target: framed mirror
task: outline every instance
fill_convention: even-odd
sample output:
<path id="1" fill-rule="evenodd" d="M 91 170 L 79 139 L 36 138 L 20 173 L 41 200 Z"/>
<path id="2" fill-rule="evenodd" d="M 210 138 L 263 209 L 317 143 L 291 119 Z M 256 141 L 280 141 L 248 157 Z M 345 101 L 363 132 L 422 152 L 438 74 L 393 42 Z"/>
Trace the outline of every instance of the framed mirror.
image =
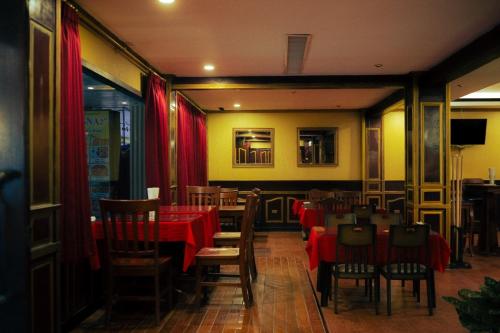
<path id="1" fill-rule="evenodd" d="M 338 165 L 338 127 L 330 127 L 328 128 L 298 128 L 297 139 L 298 137 L 298 166 L 334 166 Z"/>
<path id="2" fill-rule="evenodd" d="M 274 167 L 274 129 L 266 128 L 242 128 L 240 129 L 233 129 L 233 167 Z"/>

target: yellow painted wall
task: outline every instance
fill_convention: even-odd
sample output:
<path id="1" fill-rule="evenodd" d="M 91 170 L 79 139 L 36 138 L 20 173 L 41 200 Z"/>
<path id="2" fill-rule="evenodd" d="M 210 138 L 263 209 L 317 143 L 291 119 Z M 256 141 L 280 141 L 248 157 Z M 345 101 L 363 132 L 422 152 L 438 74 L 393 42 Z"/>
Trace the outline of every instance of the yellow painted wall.
<path id="1" fill-rule="evenodd" d="M 451 112 L 451 118 L 465 119 L 474 118 L 487 118 L 486 138 L 485 145 L 481 145 L 466 147 L 463 151 L 463 178 L 477 178 L 488 179 L 488 167 L 495 167 L 496 171 L 497 179 L 500 179 L 500 107 L 498 110 L 483 112 L 474 111 L 464 112 Z"/>
<path id="2" fill-rule="evenodd" d="M 101 37 L 81 25 L 79 27 L 81 46 L 82 59 L 93 67 L 94 67 L 112 76 L 122 82 L 139 91 L 141 90 L 141 70 L 110 44 Z"/>
<path id="3" fill-rule="evenodd" d="M 310 113 L 306 111 L 302 113 L 213 113 L 209 113 L 207 118 L 208 138 L 209 181 L 225 180 L 361 180 L 361 112 Z M 232 128 L 275 128 L 275 162 L 273 168 L 245 168 L 232 166 Z M 339 164 L 335 167 L 297 167 L 297 127 L 339 127 Z"/>
<path id="4" fill-rule="evenodd" d="M 384 176 L 385 180 L 405 180 L 405 144 L 404 121 L 404 113 L 402 109 L 397 111 L 393 111 L 386 113 L 382 116 L 383 136 L 383 154 Z"/>

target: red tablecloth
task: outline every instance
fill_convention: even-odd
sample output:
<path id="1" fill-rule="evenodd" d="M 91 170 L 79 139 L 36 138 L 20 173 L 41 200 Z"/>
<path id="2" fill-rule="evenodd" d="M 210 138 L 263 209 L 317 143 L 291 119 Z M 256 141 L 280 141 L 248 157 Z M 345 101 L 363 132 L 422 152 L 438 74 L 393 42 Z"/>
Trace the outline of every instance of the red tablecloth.
<path id="1" fill-rule="evenodd" d="M 183 270 L 186 271 L 190 265 L 194 263 L 195 255 L 199 249 L 203 247 L 205 243 L 204 230 L 204 222 L 202 214 L 171 214 L 163 213 L 160 214 L 159 237 L 159 242 L 185 242 L 184 255 Z M 97 221 L 92 224 L 92 230 L 94 237 L 98 240 L 104 238 L 102 226 L 102 222 Z M 93 267 L 99 266 L 99 258 L 96 252 L 91 260 Z M 127 231 L 130 239 L 133 235 L 131 227 L 132 225 L 129 221 Z M 139 237 L 142 241 L 144 235 L 142 228 L 139 228 Z M 150 223 L 150 235 L 152 235 L 153 225 Z M 121 235 L 121 229 L 118 230 L 119 238 Z M 139 224 L 140 227 L 142 223 Z"/>
<path id="2" fill-rule="evenodd" d="M 323 227 L 312 227 L 306 248 L 309 258 L 310 269 L 313 270 L 318 266 L 320 261 L 331 262 L 335 262 L 336 250 L 336 229 L 330 228 L 326 229 Z M 429 238 L 430 255 L 431 261 L 431 267 L 435 270 L 443 272 L 449 260 L 450 254 L 450 249 L 448 244 L 442 236 L 436 233 L 432 233 Z M 381 232 L 377 234 L 377 259 L 379 266 L 387 263 L 388 246 L 389 236 L 389 232 Z"/>
<path id="3" fill-rule="evenodd" d="M 292 205 L 292 212 L 294 215 L 298 215 L 300 208 L 303 207 L 304 200 L 296 199 L 295 199 Z"/>
<path id="4" fill-rule="evenodd" d="M 306 228 L 311 228 L 315 226 L 323 226 L 324 224 L 324 215 L 321 209 L 320 211 L 320 215 L 318 220 L 318 209 L 314 208 L 306 208 L 303 206 L 299 208 L 299 212 L 298 212 L 300 223 L 301 224 Z"/>
<path id="5" fill-rule="evenodd" d="M 220 232 L 221 228 L 218 210 L 216 206 L 190 206 L 186 205 L 176 206 L 168 205 L 170 206 L 160 206 L 160 216 L 167 214 L 178 215 L 194 214 L 198 214 L 202 215 L 203 219 L 203 224 L 204 228 L 203 232 L 204 240 L 204 247 L 213 247 L 213 236 L 216 232 Z"/>

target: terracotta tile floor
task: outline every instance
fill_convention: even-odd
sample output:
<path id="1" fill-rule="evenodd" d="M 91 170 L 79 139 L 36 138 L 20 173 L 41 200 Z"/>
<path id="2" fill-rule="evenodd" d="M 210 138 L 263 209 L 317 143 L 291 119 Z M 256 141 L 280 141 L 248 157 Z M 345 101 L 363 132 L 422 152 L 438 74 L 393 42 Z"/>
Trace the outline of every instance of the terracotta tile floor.
<path id="1" fill-rule="evenodd" d="M 174 310 L 166 315 L 159 326 L 155 328 L 152 322 L 151 309 L 129 311 L 130 307 L 117 310 L 112 328 L 114 332 L 311 332 L 324 332 L 321 315 L 317 308 L 314 293 L 309 281 L 315 284 L 316 270 L 309 272 L 307 259 L 300 233 L 273 232 L 264 237 L 257 238 L 255 243 L 259 278 L 253 285 L 255 304 L 251 309 L 246 310 L 242 304 L 241 291 L 236 288 L 216 288 L 211 292 L 208 305 L 202 307 L 200 311 L 194 311 L 192 305 L 193 295 L 184 295 Z M 419 305 L 411 295 L 410 283 L 403 289 L 398 281 L 393 284 L 393 314 L 390 318 L 386 314 L 385 289 L 385 280 L 381 278 L 381 314 L 376 316 L 372 307 L 363 295 L 364 291 L 363 287 L 356 288 L 352 280 L 341 283 L 339 315 L 333 314 L 333 302 L 321 310 L 327 326 L 327 332 L 337 333 L 404 332 L 419 332 L 432 333 L 436 332 L 458 333 L 467 332 L 460 325 L 453 307 L 440 299 L 444 295 L 455 295 L 460 288 L 477 289 L 482 282 L 484 274 L 500 279 L 500 257 L 465 257 L 474 267 L 469 270 L 449 270 L 444 273 L 436 273 L 437 308 L 433 317 L 428 316 L 426 309 L 425 284 L 422 285 L 422 299 Z M 81 324 L 75 332 L 99 331 L 104 332 L 102 324 L 103 311 L 99 310 Z"/>

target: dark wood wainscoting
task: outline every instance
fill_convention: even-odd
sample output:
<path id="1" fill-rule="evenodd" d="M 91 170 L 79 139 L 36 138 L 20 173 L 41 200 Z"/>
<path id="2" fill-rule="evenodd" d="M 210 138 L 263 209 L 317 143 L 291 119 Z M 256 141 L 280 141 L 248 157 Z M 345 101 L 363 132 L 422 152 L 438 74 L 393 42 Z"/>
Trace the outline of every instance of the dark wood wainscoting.
<path id="1" fill-rule="evenodd" d="M 258 230 L 300 230 L 300 226 L 298 216 L 294 215 L 292 211 L 292 206 L 295 199 L 305 199 L 309 190 L 315 188 L 323 190 L 330 190 L 335 189 L 353 191 L 362 191 L 362 180 L 355 180 L 351 181 L 210 181 L 210 185 L 231 188 L 238 188 L 241 195 L 247 194 L 255 187 L 262 189 L 260 206 L 256 228 Z"/>

